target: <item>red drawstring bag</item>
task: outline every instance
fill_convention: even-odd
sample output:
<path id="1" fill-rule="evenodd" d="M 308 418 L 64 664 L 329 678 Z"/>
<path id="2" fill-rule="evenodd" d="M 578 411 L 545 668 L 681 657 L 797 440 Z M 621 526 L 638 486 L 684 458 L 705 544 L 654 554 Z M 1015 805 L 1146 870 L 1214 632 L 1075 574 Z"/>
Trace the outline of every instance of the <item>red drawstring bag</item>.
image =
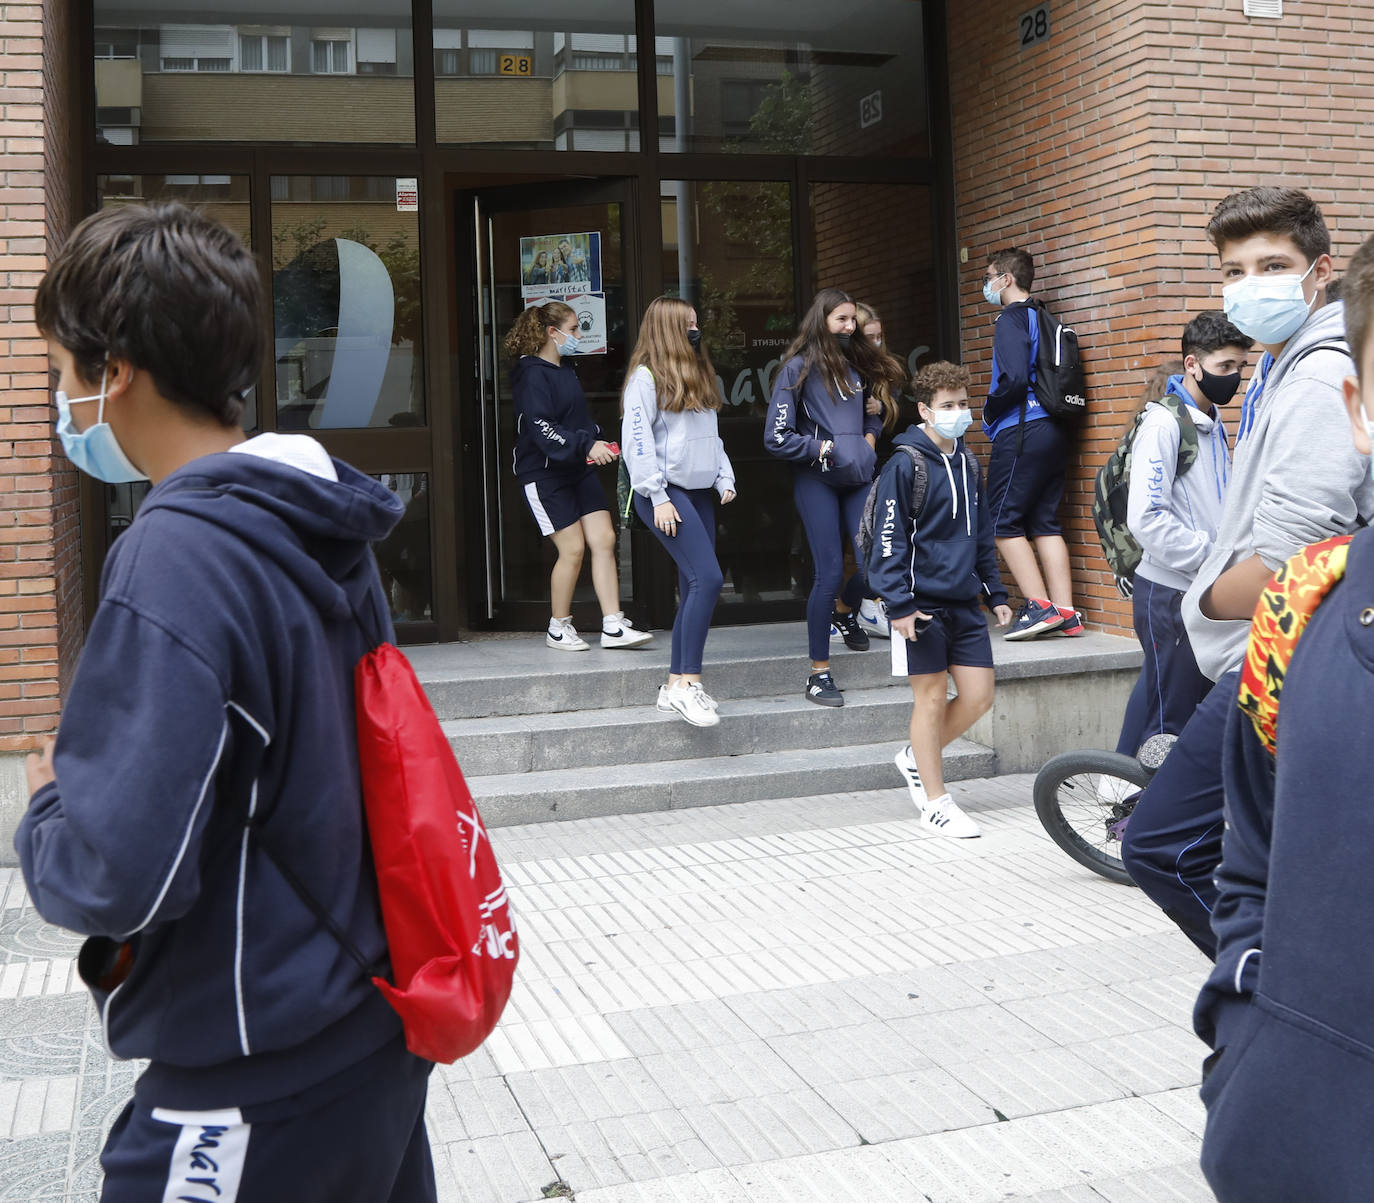
<path id="1" fill-rule="evenodd" d="M 403 1020 L 407 1047 L 420 1058 L 449 1064 L 475 1050 L 493 1030 L 509 998 L 519 954 L 518 938 L 500 873 L 485 828 L 446 736 L 408 660 L 394 645 L 384 642 L 361 658 L 355 669 L 357 732 L 363 796 L 394 983 L 372 979 Z"/>

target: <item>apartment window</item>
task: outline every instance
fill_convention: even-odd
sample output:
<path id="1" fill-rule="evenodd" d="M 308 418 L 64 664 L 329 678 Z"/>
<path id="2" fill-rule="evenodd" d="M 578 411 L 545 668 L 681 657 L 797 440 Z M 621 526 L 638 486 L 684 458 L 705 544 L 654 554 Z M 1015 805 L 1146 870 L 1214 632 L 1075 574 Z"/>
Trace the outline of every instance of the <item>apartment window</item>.
<path id="1" fill-rule="evenodd" d="M 468 57 L 469 75 L 497 75 L 498 57 L 498 50 L 485 48 L 473 48 L 468 51 Z"/>
<path id="2" fill-rule="evenodd" d="M 344 40 L 322 39 L 313 39 L 312 44 L 312 71 L 317 74 L 350 73 L 350 42 Z"/>
<path id="3" fill-rule="evenodd" d="M 231 59 L 227 57 L 204 57 L 177 56 L 161 58 L 161 69 L 166 72 L 228 72 L 231 68 Z"/>
<path id="4" fill-rule="evenodd" d="M 357 73 L 368 75 L 397 75 L 397 38 L 395 28 L 359 28 L 356 33 L 357 63 Z"/>
<path id="5" fill-rule="evenodd" d="M 289 68 L 289 37 L 284 35 L 239 34 L 239 70 L 246 72 L 286 72 Z"/>

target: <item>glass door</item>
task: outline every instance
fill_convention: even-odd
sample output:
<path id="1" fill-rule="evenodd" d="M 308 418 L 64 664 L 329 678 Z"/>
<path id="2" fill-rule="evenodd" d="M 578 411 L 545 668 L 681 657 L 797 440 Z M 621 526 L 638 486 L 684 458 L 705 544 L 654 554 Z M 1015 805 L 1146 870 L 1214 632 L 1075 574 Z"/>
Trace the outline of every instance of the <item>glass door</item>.
<path id="1" fill-rule="evenodd" d="M 501 344 L 518 316 L 529 305 L 557 298 L 578 311 L 582 352 L 573 364 L 594 418 L 608 441 L 619 441 L 620 394 L 634 334 L 626 268 L 628 185 L 622 181 L 559 182 L 460 194 L 459 219 L 468 223 L 474 263 L 476 369 L 467 406 L 478 434 L 471 444 L 480 448 L 480 489 L 467 491 L 468 498 L 478 497 L 471 547 L 482 556 L 469 558 L 471 586 L 469 612 L 475 624 L 515 630 L 540 628 L 548 618 L 549 574 L 555 556 L 550 541 L 541 535 L 513 471 L 515 415 L 510 378 L 511 361 Z M 596 629 L 600 617 L 585 566 L 574 600 L 574 618 L 580 627 Z M 622 598 L 630 597 L 630 538 L 618 539 Z M 613 515 L 615 508 L 616 466 L 596 470 Z"/>

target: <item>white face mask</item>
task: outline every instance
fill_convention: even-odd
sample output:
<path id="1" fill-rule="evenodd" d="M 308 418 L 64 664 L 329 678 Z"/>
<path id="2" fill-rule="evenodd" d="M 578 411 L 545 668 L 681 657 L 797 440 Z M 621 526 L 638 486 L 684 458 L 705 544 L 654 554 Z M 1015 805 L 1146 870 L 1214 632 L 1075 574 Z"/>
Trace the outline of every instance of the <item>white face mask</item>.
<path id="1" fill-rule="evenodd" d="M 1366 414 L 1363 418 L 1367 433 L 1372 443 L 1374 443 L 1374 423 Z M 1374 455 L 1370 456 L 1370 467 L 1371 475 L 1374 476 Z"/>
<path id="2" fill-rule="evenodd" d="M 930 426 L 943 438 L 949 440 L 957 440 L 967 431 L 972 421 L 972 411 L 966 407 L 952 410 L 939 410 L 931 411 Z"/>
<path id="3" fill-rule="evenodd" d="M 1316 292 L 1310 302 L 1304 294 L 1303 283 L 1316 267 L 1315 261 L 1301 276 L 1293 273 L 1259 276 L 1247 276 L 1223 287 L 1224 312 L 1228 320 L 1245 334 L 1262 345 L 1271 346 L 1284 343 L 1302 326 L 1316 301 Z"/>

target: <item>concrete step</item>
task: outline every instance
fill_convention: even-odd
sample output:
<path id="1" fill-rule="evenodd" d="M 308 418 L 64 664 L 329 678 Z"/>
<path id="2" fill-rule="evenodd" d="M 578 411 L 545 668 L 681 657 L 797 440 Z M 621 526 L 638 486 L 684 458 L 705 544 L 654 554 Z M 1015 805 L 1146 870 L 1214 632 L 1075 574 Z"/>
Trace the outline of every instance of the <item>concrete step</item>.
<path id="1" fill-rule="evenodd" d="M 468 777 L 468 783 L 488 827 L 734 803 L 767 798 L 805 798 L 812 795 L 884 788 L 902 788 L 903 782 L 891 760 L 901 740 L 819 749 L 790 750 L 674 760 Z M 944 751 L 945 778 L 951 781 L 992 775 L 998 770 L 993 750 L 966 740 L 957 740 Z"/>
<path id="2" fill-rule="evenodd" d="M 637 705 L 549 714 L 450 720 L 442 724 L 464 772 L 475 777 L 588 767 L 614 760 L 621 765 L 868 743 L 884 736 L 899 744 L 904 739 L 911 705 L 911 691 L 904 680 L 875 689 L 846 689 L 843 708 L 826 708 L 807 701 L 798 690 L 785 696 L 730 698 L 716 694 L 722 719 L 718 727 L 693 727 L 675 714 L 660 713 L 655 706 L 658 685 L 654 682 Z"/>
<path id="3" fill-rule="evenodd" d="M 441 720 L 583 711 L 651 704 L 668 670 L 670 635 L 657 631 L 655 645 L 636 650 L 604 650 L 596 646 L 584 653 L 559 652 L 545 647 L 542 635 L 481 639 L 460 643 L 413 647 L 405 649 Z M 787 623 L 722 628 L 711 632 L 702 672 L 708 692 L 721 699 L 800 695 L 808 672 L 804 623 Z M 999 687 L 1007 681 L 1137 671 L 1142 656 L 1135 641 L 1093 632 L 1077 638 L 1006 643 L 995 631 L 992 640 Z M 848 691 L 891 685 L 889 641 L 874 639 L 871 651 L 853 654 L 837 643 L 832 650 L 832 669 L 840 686 Z"/>

